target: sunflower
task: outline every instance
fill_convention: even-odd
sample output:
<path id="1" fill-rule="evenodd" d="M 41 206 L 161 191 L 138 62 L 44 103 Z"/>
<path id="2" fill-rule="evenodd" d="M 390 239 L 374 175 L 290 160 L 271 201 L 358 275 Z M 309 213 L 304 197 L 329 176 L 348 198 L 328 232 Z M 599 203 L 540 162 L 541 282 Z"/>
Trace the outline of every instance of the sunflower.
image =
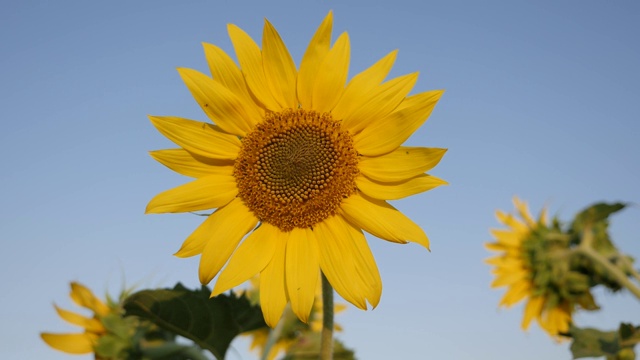
<path id="1" fill-rule="evenodd" d="M 488 250 L 500 252 L 500 255 L 487 259 L 485 262 L 496 267 L 491 271 L 496 277 L 490 286 L 493 288 L 508 287 L 507 291 L 500 302 L 500 306 L 509 307 L 526 299 L 524 315 L 521 325 L 523 330 L 527 329 L 534 318 L 543 330 L 553 337 L 558 338 L 569 331 L 572 320 L 572 313 L 574 309 L 574 302 L 567 297 L 565 289 L 557 285 L 563 283 L 558 276 L 559 272 L 552 270 L 559 262 L 553 259 L 562 259 L 553 255 L 554 251 L 562 251 L 568 249 L 568 244 L 559 244 L 549 235 L 549 227 L 545 208 L 537 221 L 533 219 L 526 204 L 515 197 L 513 201 L 521 221 L 512 215 L 500 211 L 496 211 L 497 219 L 509 229 L 491 230 L 497 242 L 485 244 Z"/>
<path id="2" fill-rule="evenodd" d="M 72 282 L 70 296 L 74 303 L 93 312 L 93 316 L 88 317 L 69 311 L 60 308 L 54 305 L 57 313 L 64 320 L 74 325 L 80 326 L 84 329 L 84 333 L 63 334 L 45 333 L 41 333 L 41 337 L 47 344 L 53 348 L 67 353 L 76 354 L 87 354 L 93 352 L 99 338 L 108 333 L 100 319 L 115 311 L 98 298 L 86 287 L 76 282 Z"/>
<path id="3" fill-rule="evenodd" d="M 439 178 L 424 174 L 439 162 L 446 150 L 438 148 L 406 147 L 400 146 L 429 116 L 444 91 L 438 90 L 408 95 L 417 80 L 417 72 L 384 81 L 396 58 L 396 51 L 392 52 L 347 82 L 350 51 L 349 36 L 343 32 L 331 47 L 332 15 L 331 11 L 316 31 L 297 69 L 286 47 L 274 27 L 265 20 L 261 49 L 244 31 L 233 24 L 227 27 L 240 67 L 222 50 L 214 45 L 203 44 L 212 77 L 184 67 L 178 70 L 187 87 L 213 124 L 174 117 L 149 117 L 155 128 L 181 148 L 150 152 L 153 158 L 173 170 L 196 180 L 156 195 L 148 204 L 146 213 L 172 213 L 216 209 L 185 241 L 175 256 L 188 257 L 200 254 L 199 280 L 206 285 L 220 272 L 212 293 L 212 297 L 242 283 L 260 273 L 260 301 L 267 324 L 274 327 L 288 302 L 302 322 L 307 322 L 312 308 L 321 270 L 341 297 L 362 309 L 379 304 L 382 287 L 379 272 L 362 230 L 394 243 L 414 242 L 428 248 L 429 240 L 421 228 L 387 202 L 426 191 L 447 183 Z"/>

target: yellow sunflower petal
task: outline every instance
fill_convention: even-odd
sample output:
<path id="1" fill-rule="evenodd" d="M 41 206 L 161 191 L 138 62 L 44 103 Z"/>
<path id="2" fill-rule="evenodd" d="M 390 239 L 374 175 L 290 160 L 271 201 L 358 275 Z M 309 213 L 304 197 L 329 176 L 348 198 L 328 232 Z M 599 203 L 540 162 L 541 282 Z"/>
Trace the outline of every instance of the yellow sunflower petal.
<path id="1" fill-rule="evenodd" d="M 527 203 L 523 201 L 516 197 L 514 197 L 513 202 L 521 218 L 525 220 L 525 221 L 529 227 L 533 227 L 536 226 L 536 222 L 532 217 L 529 211 Z"/>
<path id="2" fill-rule="evenodd" d="M 89 333 L 75 334 L 63 334 L 41 333 L 41 339 L 51 347 L 57 350 L 72 354 L 85 354 L 92 353 L 94 344 L 97 340 L 97 336 Z"/>
<path id="3" fill-rule="evenodd" d="M 145 213 L 169 213 L 197 211 L 220 207 L 230 202 L 238 193 L 235 180 L 232 174 L 233 167 L 229 166 L 227 167 L 215 167 L 218 173 L 199 178 L 193 181 L 163 192 L 155 196 L 148 204 Z"/>
<path id="4" fill-rule="evenodd" d="M 195 70 L 184 68 L 179 68 L 178 71 L 185 84 L 190 91 L 193 97 L 210 119 L 222 129 L 228 133 L 240 136 L 245 136 L 260 119 L 250 116 L 245 107 L 245 102 L 240 98 L 220 83 L 205 75 Z M 250 110 L 252 106 L 247 106 Z"/>
<path id="5" fill-rule="evenodd" d="M 277 243 L 273 258 L 260 274 L 260 302 L 265 321 L 271 328 L 275 327 L 280 319 L 288 301 L 288 297 L 286 293 L 285 276 L 285 251 L 288 235 L 275 228 L 270 229 L 276 234 L 270 235 L 275 238 Z"/>
<path id="6" fill-rule="evenodd" d="M 491 234 L 496 238 L 498 243 L 505 246 L 512 247 L 517 247 L 521 246 L 522 241 L 522 237 L 520 233 L 515 233 L 511 230 L 501 229 L 491 229 Z"/>
<path id="7" fill-rule="evenodd" d="M 225 269 L 221 272 L 211 295 L 215 296 L 232 288 L 241 284 L 262 271 L 273 258 L 277 243 L 277 239 L 274 239 L 278 234 L 274 227 L 266 223 L 262 223 L 260 227 L 251 233 L 240 245 L 234 253 Z"/>
<path id="8" fill-rule="evenodd" d="M 225 219 L 224 215 L 216 214 L 226 207 L 222 207 L 217 209 L 204 220 L 185 240 L 178 251 L 173 255 L 177 257 L 186 258 L 201 254 L 209 240 L 212 229 L 216 226 L 220 226 L 224 222 L 220 219 Z"/>
<path id="9" fill-rule="evenodd" d="M 298 339 L 294 339 L 280 338 L 271 348 L 267 357 L 266 360 L 276 360 L 277 356 L 282 352 L 283 353 L 287 351 L 291 346 L 299 341 Z"/>
<path id="10" fill-rule="evenodd" d="M 94 295 L 92 291 L 83 285 L 76 282 L 72 282 L 70 296 L 73 301 L 78 305 L 86 308 L 93 311 L 95 313 L 100 316 L 104 316 L 108 314 L 111 310 L 107 305 Z"/>
<path id="11" fill-rule="evenodd" d="M 495 243 L 484 243 L 484 245 L 486 249 L 491 251 L 495 251 L 499 252 L 504 251 L 505 248 L 503 244 Z"/>
<path id="12" fill-rule="evenodd" d="M 363 194 L 356 194 L 344 200 L 341 206 L 345 216 L 352 223 L 379 238 L 398 243 L 415 242 L 429 249 L 429 241 L 425 233 L 421 228 L 399 211 L 389 204 L 384 201 L 373 199 Z"/>
<path id="13" fill-rule="evenodd" d="M 330 11 L 317 30 L 309 44 L 302 59 L 298 75 L 297 88 L 297 96 L 303 108 L 312 109 L 312 96 L 315 82 L 319 73 L 318 69 L 324 58 L 329 51 L 330 47 L 331 36 L 333 17 L 333 13 Z"/>
<path id="14" fill-rule="evenodd" d="M 388 74 L 394 63 L 397 55 L 397 50 L 394 50 L 370 67 L 352 78 L 349 82 L 342 96 L 339 101 L 333 109 L 332 113 L 335 119 L 343 120 L 344 127 L 351 129 L 358 129 L 361 125 L 353 124 L 353 120 L 362 120 L 362 118 L 349 117 L 354 111 L 362 106 L 364 102 L 368 100 L 367 94 L 372 93 Z"/>
<path id="15" fill-rule="evenodd" d="M 175 117 L 163 117 L 149 116 L 152 123 L 162 134 L 178 145 L 191 153 L 207 158 L 232 160 L 236 158 L 240 149 L 241 143 L 237 136 L 232 135 L 222 132 L 219 127 L 206 123 Z"/>
<path id="16" fill-rule="evenodd" d="M 320 266 L 322 271 L 336 291 L 346 300 L 359 308 L 365 310 L 367 309 L 364 289 L 360 288 L 355 276 L 356 270 L 355 254 L 347 243 L 350 242 L 349 235 L 340 216 L 333 216 L 316 225 L 313 231 L 316 238 L 320 256 Z"/>
<path id="17" fill-rule="evenodd" d="M 571 311 L 569 307 L 570 305 L 565 302 L 559 309 L 559 313 L 557 321 L 558 336 L 561 333 L 568 333 L 572 319 Z"/>
<path id="18" fill-rule="evenodd" d="M 506 256 L 500 255 L 501 256 L 497 256 L 483 260 L 486 264 L 493 265 L 501 267 L 517 267 L 515 266 L 522 267 L 523 263 L 521 259 L 514 258 Z"/>
<path id="19" fill-rule="evenodd" d="M 509 307 L 519 302 L 525 298 L 530 294 L 531 285 L 527 282 L 519 282 L 514 284 L 508 289 L 503 297 L 500 302 L 500 305 Z"/>
<path id="20" fill-rule="evenodd" d="M 100 321 L 94 318 L 89 318 L 79 314 L 69 311 L 65 310 L 54 305 L 55 310 L 61 318 L 71 324 L 76 325 L 82 327 L 88 331 L 95 333 L 105 331 L 104 327 Z"/>
<path id="21" fill-rule="evenodd" d="M 298 104 L 296 93 L 296 89 L 297 71 L 294 63 L 284 43 L 275 28 L 265 18 L 265 23 L 263 33 L 263 44 L 262 57 L 265 76 L 270 90 L 273 95 L 282 108 L 297 108 Z"/>
<path id="22" fill-rule="evenodd" d="M 358 166 L 361 172 L 368 177 L 374 180 L 385 182 L 405 181 L 423 173 L 435 167 L 440 161 L 448 149 L 434 148 L 412 147 L 400 147 L 395 150 L 385 155 L 373 157 L 361 156 Z"/>
<path id="23" fill-rule="evenodd" d="M 494 288 L 513 285 L 522 282 L 528 282 L 527 274 L 528 276 L 529 272 L 523 269 L 512 269 L 514 270 L 504 271 L 504 274 L 497 276 L 491 284 L 491 287 Z"/>
<path id="24" fill-rule="evenodd" d="M 285 271 L 288 296 L 290 298 L 292 310 L 302 322 L 307 323 L 313 304 L 319 276 L 319 256 L 317 246 L 317 242 L 314 238 L 315 235 L 311 229 L 306 229 L 294 228 L 289 234 L 286 248 Z"/>
<path id="25" fill-rule="evenodd" d="M 199 279 L 202 284 L 208 284 L 217 274 L 227 261 L 244 236 L 257 225 L 258 220 L 248 208 L 244 204 L 240 198 L 236 198 L 223 208 L 210 216 L 216 215 L 215 220 L 209 223 L 209 239 L 203 249 L 199 269 Z"/>
<path id="26" fill-rule="evenodd" d="M 282 109 L 272 94 L 267 83 L 263 67 L 263 60 L 261 50 L 251 37 L 238 27 L 230 23 L 227 28 L 240 65 L 247 84 L 251 92 L 263 106 L 272 111 L 278 111 Z"/>
<path id="27" fill-rule="evenodd" d="M 431 113 L 444 91 L 440 90 L 435 90 L 414 95 L 407 98 L 389 115 L 381 119 L 370 119 L 371 121 L 362 131 L 354 136 L 354 143 L 356 148 L 360 154 L 368 156 L 377 156 L 388 153 L 397 149 L 416 130 L 421 126 Z"/>
<path id="28" fill-rule="evenodd" d="M 571 320 L 571 315 L 564 310 L 560 307 L 554 307 L 547 310 L 542 319 L 538 322 L 541 326 L 546 332 L 552 336 L 556 336 L 560 334 L 558 333 L 569 331 L 569 324 Z"/>
<path id="29" fill-rule="evenodd" d="M 521 326 L 522 330 L 527 330 L 532 320 L 541 317 L 542 309 L 544 304 L 545 298 L 541 296 L 536 296 L 538 297 L 533 297 L 529 299 L 524 310 L 524 314 Z"/>
<path id="30" fill-rule="evenodd" d="M 516 231 L 519 232 L 525 233 L 529 231 L 529 227 L 524 223 L 511 214 L 506 213 L 499 210 L 496 213 L 496 218 L 502 223 Z"/>
<path id="31" fill-rule="evenodd" d="M 181 149 L 166 149 L 164 150 L 151 151 L 150 154 L 154 159 L 177 173 L 194 178 L 198 178 L 210 175 L 216 171 L 215 167 L 233 165 L 232 161 L 224 160 L 210 159 L 199 157 L 197 160 L 192 154 L 185 150 Z"/>
<path id="32" fill-rule="evenodd" d="M 355 180 L 359 190 L 371 197 L 382 200 L 395 200 L 427 191 L 439 186 L 448 184 L 447 182 L 436 177 L 424 174 L 422 174 L 408 180 L 393 182 L 383 182 L 372 180 L 364 176 L 360 176 Z"/>
<path id="33" fill-rule="evenodd" d="M 362 230 L 343 218 L 344 223 L 349 234 L 350 241 L 348 243 L 351 247 L 350 251 L 354 254 L 354 258 L 356 266 L 356 273 L 361 281 L 362 286 L 365 290 L 365 296 L 374 309 L 377 306 L 380 300 L 382 289 L 382 283 L 378 268 L 372 253 L 368 245 Z"/>
<path id="34" fill-rule="evenodd" d="M 350 132 L 355 134 L 366 128 L 368 128 L 374 124 L 376 119 L 382 119 L 388 116 L 404 100 L 415 84 L 418 77 L 418 73 L 413 73 L 390 80 L 375 88 L 375 90 L 365 95 L 366 100 L 361 103 L 360 107 L 356 109 L 344 118 L 345 122 L 344 125 Z"/>
<path id="35" fill-rule="evenodd" d="M 347 33 L 343 33 L 339 37 L 333 47 L 325 57 L 318 69 L 318 76 L 316 79 L 312 97 L 312 105 L 314 110 L 321 113 L 330 111 L 335 105 L 342 95 L 344 90 L 347 78 L 350 58 L 350 45 L 349 38 Z"/>
<path id="36" fill-rule="evenodd" d="M 269 330 L 264 328 L 250 331 L 243 334 L 251 337 L 250 351 L 259 347 L 261 350 L 265 347 L 268 340 Z"/>
<path id="37" fill-rule="evenodd" d="M 214 81 L 218 81 L 233 93 L 237 95 L 242 101 L 245 109 L 250 119 L 254 119 L 256 122 L 264 116 L 264 110 L 256 104 L 250 94 L 242 73 L 235 63 L 223 50 L 216 46 L 211 44 L 203 43 L 206 58 Z"/>

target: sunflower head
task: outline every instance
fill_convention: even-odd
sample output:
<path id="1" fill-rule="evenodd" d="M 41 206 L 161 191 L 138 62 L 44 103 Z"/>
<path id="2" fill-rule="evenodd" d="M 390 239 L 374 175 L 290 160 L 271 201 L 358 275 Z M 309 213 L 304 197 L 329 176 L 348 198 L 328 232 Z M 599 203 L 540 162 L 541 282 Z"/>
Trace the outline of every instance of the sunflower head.
<path id="1" fill-rule="evenodd" d="M 94 295 L 88 288 L 81 284 L 76 282 L 72 282 L 70 296 L 75 304 L 92 312 L 90 316 L 86 316 L 62 309 L 55 305 L 56 311 L 61 318 L 71 324 L 79 326 L 83 329 L 82 333 L 65 334 L 41 333 L 41 337 L 47 344 L 53 348 L 67 353 L 76 354 L 84 354 L 93 353 L 101 338 L 110 333 L 104 323 L 115 317 L 119 317 L 122 311 L 119 305 L 110 302 L 106 303 Z"/>
<path id="2" fill-rule="evenodd" d="M 573 269 L 571 263 L 570 238 L 561 232 L 559 223 L 556 219 L 550 224 L 547 219 L 544 208 L 537 221 L 530 214 L 526 204 L 515 197 L 514 202 L 518 216 L 497 211 L 497 219 L 508 228 L 491 230 L 496 242 L 486 244 L 487 249 L 501 253 L 485 261 L 494 267 L 492 271 L 496 278 L 490 286 L 508 288 L 499 305 L 509 307 L 521 301 L 526 301 L 522 324 L 522 328 L 526 330 L 534 318 L 549 335 L 556 337 L 568 334 L 576 306 L 591 310 L 597 308 L 590 291 L 589 277 Z"/>
<path id="3" fill-rule="evenodd" d="M 277 30 L 266 20 L 260 47 L 248 34 L 233 24 L 228 29 L 238 63 L 216 45 L 204 44 L 210 75 L 189 69 L 179 69 L 181 77 L 211 123 L 172 117 L 150 117 L 154 126 L 181 148 L 151 152 L 154 158 L 176 172 L 194 178 L 191 182 L 158 194 L 147 206 L 147 213 L 189 212 L 216 209 L 185 241 L 175 256 L 186 257 L 201 255 L 198 278 L 205 285 L 218 276 L 211 296 L 230 290 L 259 273 L 261 285 L 260 301 L 267 324 L 274 327 L 288 303 L 297 317 L 305 323 L 309 321 L 321 271 L 340 295 L 359 308 L 376 307 L 380 299 L 382 287 L 380 276 L 363 231 L 388 241 L 403 244 L 413 242 L 429 248 L 429 239 L 420 227 L 387 202 L 418 194 L 445 184 L 443 180 L 425 173 L 437 165 L 446 150 L 440 148 L 406 147 L 402 145 L 428 118 L 444 91 L 436 90 L 410 95 L 418 75 L 413 73 L 386 80 L 396 58 L 395 50 L 349 80 L 350 41 L 347 33 L 340 34 L 332 45 L 333 15 L 331 11 L 321 23 L 297 68 Z"/>
<path id="4" fill-rule="evenodd" d="M 155 335 L 158 331 L 155 325 L 140 320 L 133 316 L 125 317 L 121 302 L 131 293 L 131 289 L 123 290 L 119 297 L 119 300 L 115 301 L 107 294 L 106 301 L 100 300 L 88 287 L 76 282 L 72 282 L 70 296 L 75 304 L 91 313 L 87 316 L 65 310 L 54 305 L 57 313 L 64 320 L 73 325 L 80 326 L 83 331 L 79 333 L 62 334 L 48 333 L 40 333 L 41 339 L 54 349 L 71 354 L 94 354 L 95 358 L 101 360 L 110 360 L 134 358 L 139 354 L 139 348 L 142 343 L 148 344 L 147 338 L 151 339 L 148 335 Z"/>

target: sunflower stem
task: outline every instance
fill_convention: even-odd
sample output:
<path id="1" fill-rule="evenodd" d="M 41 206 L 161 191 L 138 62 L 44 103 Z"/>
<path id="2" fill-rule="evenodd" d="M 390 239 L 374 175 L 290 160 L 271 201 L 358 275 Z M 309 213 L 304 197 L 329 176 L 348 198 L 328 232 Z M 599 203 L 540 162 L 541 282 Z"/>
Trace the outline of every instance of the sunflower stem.
<path id="1" fill-rule="evenodd" d="M 275 328 L 271 329 L 269 332 L 268 338 L 260 358 L 262 360 L 267 360 L 272 349 L 274 345 L 281 336 L 285 321 L 283 316 L 278 323 Z"/>
<path id="2" fill-rule="evenodd" d="M 323 272 L 321 276 L 322 280 L 323 324 L 321 335 L 321 341 L 320 360 L 333 360 L 333 340 L 334 318 L 333 289 L 331 285 L 324 274 Z"/>
<path id="3" fill-rule="evenodd" d="M 640 282 L 640 273 L 635 269 L 631 267 L 631 272 L 634 278 L 639 282 Z"/>
<path id="4" fill-rule="evenodd" d="M 591 247 L 593 240 L 593 234 L 590 226 L 586 226 L 583 232 L 583 237 L 580 245 L 577 249 L 578 252 L 596 263 L 597 263 L 604 267 L 609 274 L 622 286 L 626 288 L 635 296 L 640 300 L 640 290 L 625 274 L 622 270 L 613 264 L 606 258 L 600 254 Z"/>
<path id="5" fill-rule="evenodd" d="M 632 263 L 629 259 L 628 257 L 622 256 L 621 255 L 620 260 L 622 262 L 626 269 L 636 281 L 640 282 L 640 273 L 634 268 Z"/>

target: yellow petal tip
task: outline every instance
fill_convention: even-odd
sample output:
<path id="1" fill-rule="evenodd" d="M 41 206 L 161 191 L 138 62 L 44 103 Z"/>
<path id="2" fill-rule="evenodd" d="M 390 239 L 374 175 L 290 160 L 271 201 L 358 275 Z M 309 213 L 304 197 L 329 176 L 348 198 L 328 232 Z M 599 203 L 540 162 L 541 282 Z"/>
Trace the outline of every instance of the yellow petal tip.
<path id="1" fill-rule="evenodd" d="M 145 209 L 144 214 L 151 214 L 158 213 L 154 211 L 154 206 L 150 206 L 152 205 L 150 203 Z"/>
<path id="2" fill-rule="evenodd" d="M 184 258 L 187 257 L 182 254 L 182 252 L 183 252 L 181 248 L 180 250 L 179 250 L 172 255 L 179 258 Z"/>

